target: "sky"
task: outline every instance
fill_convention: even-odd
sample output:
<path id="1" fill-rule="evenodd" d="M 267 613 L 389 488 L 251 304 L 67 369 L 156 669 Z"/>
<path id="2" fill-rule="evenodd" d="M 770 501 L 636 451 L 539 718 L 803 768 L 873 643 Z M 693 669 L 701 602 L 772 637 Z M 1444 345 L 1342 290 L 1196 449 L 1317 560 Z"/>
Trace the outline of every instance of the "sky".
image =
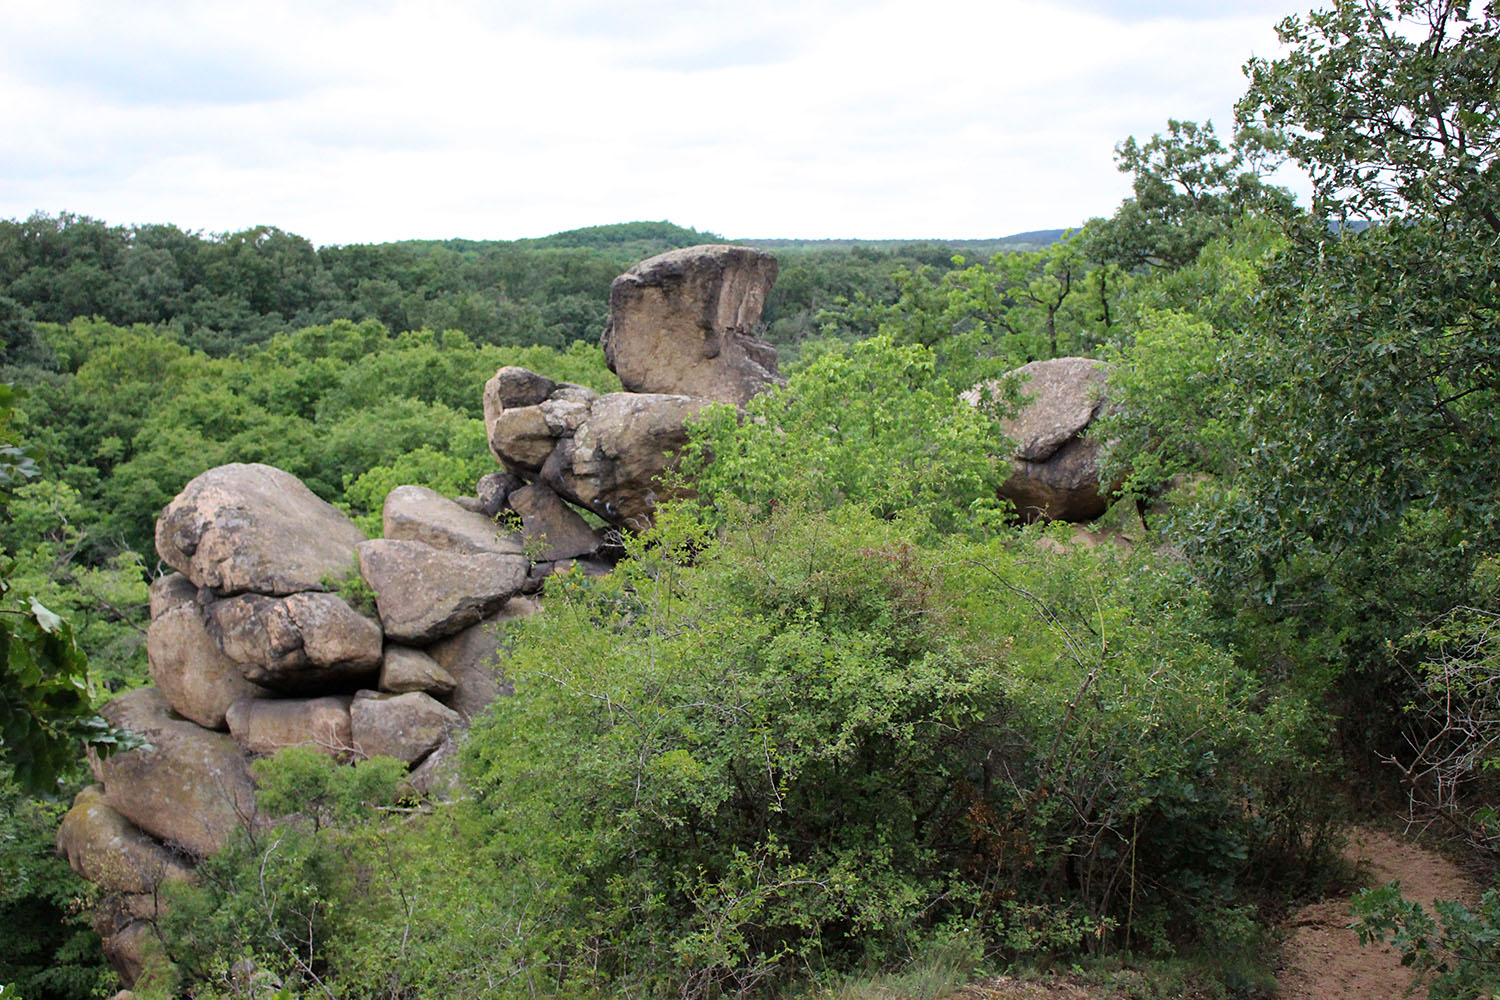
<path id="1" fill-rule="evenodd" d="M 631 0 L 421 0 L 195 0 L 3 0 L 0 4 L 0 219 L 67 211 L 119 224 L 167 222 L 210 234 L 272 224 L 322 245 L 424 238 L 514 239 L 615 222 L 663 219 L 733 238 L 985 238 L 1074 225 L 1111 212 L 1129 192 L 1129 177 L 1115 170 L 1113 146 L 1129 134 L 1146 138 L 1172 119 L 1212 120 L 1227 137 L 1247 58 L 1278 54 L 1274 24 L 1298 8 L 1293 0 L 925 0 Z"/>

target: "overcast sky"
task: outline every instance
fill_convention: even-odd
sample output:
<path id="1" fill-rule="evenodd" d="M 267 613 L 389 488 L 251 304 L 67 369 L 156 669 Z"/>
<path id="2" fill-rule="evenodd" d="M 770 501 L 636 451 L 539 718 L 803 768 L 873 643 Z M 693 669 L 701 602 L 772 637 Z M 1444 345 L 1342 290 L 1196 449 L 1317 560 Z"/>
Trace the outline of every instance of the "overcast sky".
<path id="1" fill-rule="evenodd" d="M 69 211 L 117 223 L 165 222 L 217 233 L 270 223 L 323 244 L 430 238 L 510 239 L 620 221 L 665 219 L 732 237 L 980 238 L 1069 225 L 1110 213 L 1130 188 L 1112 161 L 1116 141 L 1161 130 L 1169 117 L 1214 121 L 1227 136 L 1247 57 L 1277 54 L 1273 24 L 1301 6 L 1289 0 L 983 0 L 976 2 L 849 0 L 535 0 L 525 3 L 472 0 L 257 0 L 250 2 L 119 0 L 0 0 L 0 218 Z"/>

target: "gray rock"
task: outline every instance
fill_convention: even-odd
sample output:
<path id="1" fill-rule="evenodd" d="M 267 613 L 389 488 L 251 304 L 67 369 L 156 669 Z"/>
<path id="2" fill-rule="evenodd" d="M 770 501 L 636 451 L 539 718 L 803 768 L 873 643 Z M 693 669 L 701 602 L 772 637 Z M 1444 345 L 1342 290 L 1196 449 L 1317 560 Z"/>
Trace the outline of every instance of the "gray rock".
<path id="1" fill-rule="evenodd" d="M 680 394 L 740 405 L 768 386 L 779 383 L 775 349 L 753 335 L 778 271 L 774 256 L 748 247 L 706 245 L 670 251 L 641 262 L 613 281 L 610 297 L 610 321 L 600 341 L 608 363 L 628 392 Z"/>
<path id="2" fill-rule="evenodd" d="M 466 510 L 457 503 L 426 487 L 409 485 L 397 487 L 388 494 L 383 507 L 383 529 L 385 539 L 416 541 L 447 551 L 463 553 L 492 552 L 518 554 L 522 552 L 522 541 L 512 533 L 503 531 L 492 517 Z"/>
<path id="3" fill-rule="evenodd" d="M 445 802 L 453 800 L 456 796 L 460 778 L 459 767 L 459 739 L 451 736 L 438 745 L 407 777 L 407 782 L 413 791 L 432 800 Z"/>
<path id="4" fill-rule="evenodd" d="M 497 553 L 460 554 L 442 551 L 419 542 L 378 539 L 360 544 L 358 552 L 362 574 L 375 592 L 382 625 L 388 638 L 399 642 L 420 645 L 457 632 L 497 611 L 509 598 L 520 590 L 526 576 L 526 562 L 523 556 Z"/>
<path id="5" fill-rule="evenodd" d="M 380 626 L 352 609 L 342 598 L 332 593 L 306 592 L 277 597 L 248 594 L 216 601 L 204 607 L 204 617 L 208 632 L 249 681 L 283 691 L 299 691 L 345 682 L 374 672 L 381 660 L 383 641 Z"/>
<path id="6" fill-rule="evenodd" d="M 152 581 L 149 590 L 149 618 L 153 621 L 167 610 L 186 604 L 191 605 L 195 603 L 198 588 L 181 573 L 175 572 L 158 577 Z"/>
<path id="7" fill-rule="evenodd" d="M 471 719 L 497 698 L 510 694 L 509 685 L 504 682 L 498 659 L 503 622 L 538 612 L 540 606 L 535 600 L 515 596 L 499 612 L 483 621 L 429 647 L 426 652 L 456 681 L 456 688 L 444 701 L 465 719 Z"/>
<path id="8" fill-rule="evenodd" d="M 592 406 L 589 418 L 572 436 L 561 439 L 539 474 L 541 479 L 563 497 L 586 508 L 615 525 L 641 531 L 652 523 L 657 502 L 675 494 L 663 481 L 663 474 L 676 466 L 676 453 L 687 444 L 686 422 L 711 401 L 687 396 L 638 393 L 613 393 L 599 397 Z"/>
<path id="9" fill-rule="evenodd" d="M 420 650 L 394 644 L 387 644 L 379 681 L 379 690 L 390 693 L 425 692 L 440 698 L 452 693 L 456 685 L 455 679 L 427 654 Z"/>
<path id="10" fill-rule="evenodd" d="M 111 725 L 138 733 L 148 741 L 148 746 L 113 755 L 93 763 L 96 780 L 103 784 L 108 805 L 156 839 L 200 858 L 218 851 L 237 827 L 255 820 L 254 791 L 244 757 L 232 738 L 173 716 L 163 695 L 151 686 L 124 693 L 105 705 L 100 712 Z"/>
<path id="11" fill-rule="evenodd" d="M 112 933 L 103 936 L 102 946 L 106 958 L 122 982 L 128 986 L 133 986 L 149 965 L 165 960 L 162 944 L 153 925 L 146 920 L 132 920 Z"/>
<path id="12" fill-rule="evenodd" d="M 464 725 L 457 712 L 444 706 L 425 693 L 415 692 L 391 695 L 362 690 L 355 697 L 350 710 L 354 742 L 358 751 L 367 756 L 383 755 L 393 757 L 411 765 L 418 763 Z"/>
<path id="13" fill-rule="evenodd" d="M 480 512 L 492 518 L 498 515 L 506 506 L 509 494 L 525 484 L 520 478 L 508 473 L 499 472 L 488 474 L 480 478 L 476 484 L 476 497 Z"/>
<path id="14" fill-rule="evenodd" d="M 486 385 L 484 395 L 486 407 L 492 404 L 501 409 L 523 407 L 536 405 L 548 398 L 557 386 L 554 381 L 527 369 L 515 366 L 507 366 L 499 369 Z"/>
<path id="15" fill-rule="evenodd" d="M 58 850 L 78 875 L 107 892 L 128 893 L 151 893 L 167 882 L 191 880 L 192 866 L 147 835 L 108 804 L 101 786 L 93 785 L 79 792 L 59 828 L 56 840 Z"/>
<path id="16" fill-rule="evenodd" d="M 522 536 L 527 554 L 534 560 L 547 561 L 590 555 L 599 549 L 600 541 L 588 523 L 545 484 L 533 484 L 510 493 L 509 504 L 522 518 Z"/>
<path id="17" fill-rule="evenodd" d="M 208 729 L 226 729 L 225 711 L 237 700 L 264 696 L 266 691 L 245 677 L 238 664 L 224 654 L 220 646 L 210 634 L 191 595 L 196 592 L 190 585 L 175 588 L 177 598 L 188 597 L 166 608 L 154 617 L 147 630 L 147 651 L 152 681 L 177 713 Z"/>
<path id="18" fill-rule="evenodd" d="M 298 478 L 274 467 L 257 464 L 232 464 L 211 469 L 192 480 L 165 508 L 156 526 L 156 546 L 162 559 L 197 585 L 225 595 L 249 592 L 278 595 L 325 588 L 324 579 L 342 577 L 353 566 L 355 545 L 364 539 L 363 533 L 342 513 L 316 496 Z"/>
<path id="19" fill-rule="evenodd" d="M 303 699 L 244 700 L 231 706 L 227 714 L 231 734 L 244 752 L 255 755 L 269 755 L 284 747 L 308 746 L 338 758 L 346 757 L 353 748 L 349 696 L 323 696 Z"/>
<path id="20" fill-rule="evenodd" d="M 1002 431 L 1017 444 L 1011 459 L 1011 474 L 999 490 L 1000 497 L 1010 500 L 1026 520 L 1089 521 L 1102 515 L 1107 507 L 1107 494 L 1114 489 L 1100 486 L 1098 471 L 1099 445 L 1084 434 L 1105 405 L 1104 394 L 1109 365 L 1084 358 L 1061 358 L 1030 363 L 1005 376 L 1021 380 L 1020 389 L 1024 403 L 1014 415 L 1002 421 Z M 977 404 L 980 392 L 978 388 L 963 395 L 972 404 Z"/>

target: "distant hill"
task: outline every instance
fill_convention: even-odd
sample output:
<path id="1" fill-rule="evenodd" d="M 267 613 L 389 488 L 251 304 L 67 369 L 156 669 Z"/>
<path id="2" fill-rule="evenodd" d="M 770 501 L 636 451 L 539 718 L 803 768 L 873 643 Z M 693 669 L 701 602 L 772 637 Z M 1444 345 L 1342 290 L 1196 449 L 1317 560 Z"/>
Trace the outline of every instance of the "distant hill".
<path id="1" fill-rule="evenodd" d="M 865 249 L 902 253 L 925 247 L 944 247 L 976 259 L 989 256 L 1002 251 L 1029 251 L 1052 245 L 1070 230 L 1064 228 L 1031 231 L 990 239 L 951 239 L 937 238 L 914 240 L 846 239 L 822 239 L 816 240 L 769 238 L 755 238 L 737 239 L 732 242 L 770 251 L 812 251 L 832 249 Z"/>

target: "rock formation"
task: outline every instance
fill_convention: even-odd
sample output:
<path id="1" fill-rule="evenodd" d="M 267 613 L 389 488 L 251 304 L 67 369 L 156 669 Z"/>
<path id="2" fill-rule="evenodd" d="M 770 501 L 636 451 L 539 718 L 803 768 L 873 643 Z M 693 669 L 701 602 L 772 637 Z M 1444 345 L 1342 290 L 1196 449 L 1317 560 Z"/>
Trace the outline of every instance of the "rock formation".
<path id="1" fill-rule="evenodd" d="M 594 528 L 570 502 L 612 525 L 634 530 L 649 525 L 689 417 L 713 401 L 741 404 L 777 380 L 774 351 L 752 335 L 776 271 L 774 258 L 744 247 L 698 247 L 649 259 L 616 280 L 603 347 L 629 392 L 601 394 L 517 368 L 502 368 L 483 388 L 490 448 L 506 470 L 481 478 L 474 497 L 452 500 L 417 485 L 398 487 L 385 498 L 382 538 L 368 541 L 354 523 L 287 472 L 265 465 L 229 464 L 198 475 L 164 509 L 155 528 L 159 555 L 174 571 L 153 583 L 147 646 L 154 685 L 119 695 L 101 710 L 110 724 L 145 736 L 146 745 L 91 763 L 98 784 L 80 793 L 58 832 L 58 847 L 77 871 L 106 891 L 94 921 L 111 961 L 129 985 L 154 945 L 161 883 L 192 878 L 196 861 L 219 850 L 239 826 L 268 823 L 258 812 L 249 761 L 288 746 L 308 746 L 343 761 L 384 753 L 409 766 L 408 785 L 419 794 L 442 795 L 455 789 L 457 746 L 468 720 L 510 689 L 497 667 L 500 623 L 537 610 L 533 595 L 553 571 L 605 574 L 623 549 L 618 528 Z"/>
<path id="2" fill-rule="evenodd" d="M 1025 402 L 1015 415 L 1002 422 L 1003 433 L 1016 442 L 1016 450 L 1010 457 L 1012 472 L 999 490 L 1000 496 L 1013 502 L 1019 514 L 1028 520 L 1088 521 L 1105 513 L 1109 489 L 1101 489 L 1098 470 L 1099 443 L 1083 435 L 1103 407 L 1108 365 L 1086 358 L 1060 358 L 1029 363 L 1006 376 L 1021 378 L 1020 390 Z M 972 402 L 978 402 L 977 389 L 965 395 Z"/>
<path id="3" fill-rule="evenodd" d="M 779 381 L 775 348 L 753 335 L 779 269 L 774 256 L 748 247 L 708 245 L 670 251 L 641 262 L 614 280 L 610 295 L 610 321 L 600 341 L 610 368 L 629 392 L 685 395 L 743 406 L 754 394 Z"/>

